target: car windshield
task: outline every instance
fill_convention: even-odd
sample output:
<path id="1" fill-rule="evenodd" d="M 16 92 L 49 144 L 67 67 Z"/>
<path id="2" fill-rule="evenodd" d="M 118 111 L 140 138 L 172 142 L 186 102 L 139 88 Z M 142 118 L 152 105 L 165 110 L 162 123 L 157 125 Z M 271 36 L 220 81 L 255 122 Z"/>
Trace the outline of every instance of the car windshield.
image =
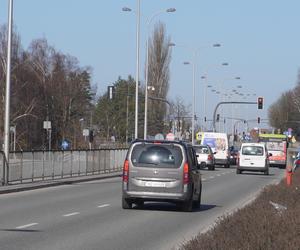
<path id="1" fill-rule="evenodd" d="M 263 147 L 261 146 L 244 146 L 242 149 L 242 154 L 245 155 L 253 155 L 262 156 L 264 151 Z"/>
<path id="2" fill-rule="evenodd" d="M 196 153 L 201 154 L 209 154 L 209 149 L 206 147 L 194 147 L 194 148 L 196 152 Z"/>
<path id="3" fill-rule="evenodd" d="M 157 167 L 178 168 L 181 166 L 183 159 L 182 152 L 181 148 L 177 145 L 171 144 L 139 144 L 134 146 L 131 157 L 131 160 L 134 166 L 139 167 L 153 167 L 154 164 L 156 168 Z"/>

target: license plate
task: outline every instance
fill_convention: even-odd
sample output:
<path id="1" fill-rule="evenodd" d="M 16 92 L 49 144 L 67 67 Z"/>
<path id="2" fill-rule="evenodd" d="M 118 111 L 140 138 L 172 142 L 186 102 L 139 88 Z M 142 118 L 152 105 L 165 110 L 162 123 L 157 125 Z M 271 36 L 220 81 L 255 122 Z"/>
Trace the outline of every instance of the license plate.
<path id="1" fill-rule="evenodd" d="M 165 187 L 165 183 L 161 182 L 145 182 L 145 186 L 148 187 Z"/>

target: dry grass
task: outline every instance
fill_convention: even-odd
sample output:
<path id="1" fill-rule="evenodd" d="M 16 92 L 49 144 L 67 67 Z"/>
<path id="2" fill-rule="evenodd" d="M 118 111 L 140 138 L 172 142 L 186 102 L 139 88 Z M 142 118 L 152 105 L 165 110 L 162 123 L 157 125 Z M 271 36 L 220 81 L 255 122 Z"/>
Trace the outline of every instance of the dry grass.
<path id="1" fill-rule="evenodd" d="M 241 250 L 246 249 L 253 249 L 270 250 L 279 249 L 300 250 L 300 170 L 293 174 L 293 183 L 289 188 L 283 180 L 280 184 L 266 187 L 261 194 L 254 202 L 239 210 L 232 215 L 221 218 L 217 223 L 215 227 L 206 233 L 196 237 L 182 246 L 181 250 L 190 250 L 203 249 L 207 250 L 212 249 L 237 249 Z M 276 204 L 283 205 L 279 208 L 275 208 Z"/>

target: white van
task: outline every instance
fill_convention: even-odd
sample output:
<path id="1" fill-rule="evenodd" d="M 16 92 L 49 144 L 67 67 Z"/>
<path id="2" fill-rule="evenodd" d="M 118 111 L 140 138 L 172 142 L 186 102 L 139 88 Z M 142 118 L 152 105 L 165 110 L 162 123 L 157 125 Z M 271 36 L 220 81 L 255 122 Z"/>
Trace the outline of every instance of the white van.
<path id="1" fill-rule="evenodd" d="M 261 143 L 243 143 L 240 150 L 239 155 L 236 174 L 241 174 L 243 170 L 250 171 L 255 171 L 264 172 L 265 175 L 269 175 L 269 155 L 266 149 L 266 148 L 265 144 Z"/>
<path id="2" fill-rule="evenodd" d="M 203 132 L 201 136 L 201 145 L 209 145 L 213 151 L 214 152 L 215 162 L 216 165 L 224 165 L 225 169 L 230 167 L 229 149 L 228 142 L 228 138 L 226 133 L 205 132 Z"/>

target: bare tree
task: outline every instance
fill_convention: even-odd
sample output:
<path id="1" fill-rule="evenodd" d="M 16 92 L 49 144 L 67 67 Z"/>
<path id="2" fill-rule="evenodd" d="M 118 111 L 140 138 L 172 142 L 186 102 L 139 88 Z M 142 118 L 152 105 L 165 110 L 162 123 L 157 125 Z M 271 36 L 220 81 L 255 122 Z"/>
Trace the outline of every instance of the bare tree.
<path id="1" fill-rule="evenodd" d="M 171 59 L 170 37 L 167 37 L 165 25 L 160 22 L 155 25 L 154 31 L 152 36 L 149 40 L 149 52 L 148 75 L 148 86 L 152 86 L 154 90 L 153 92 L 149 92 L 149 96 L 153 95 L 152 96 L 163 99 L 166 99 L 168 94 L 170 77 L 170 71 L 169 67 Z M 154 100 L 149 99 L 148 111 L 148 131 L 149 135 L 153 135 L 160 132 L 163 132 L 164 128 L 164 121 L 166 117 L 166 112 L 167 110 L 165 102 L 161 102 Z"/>

